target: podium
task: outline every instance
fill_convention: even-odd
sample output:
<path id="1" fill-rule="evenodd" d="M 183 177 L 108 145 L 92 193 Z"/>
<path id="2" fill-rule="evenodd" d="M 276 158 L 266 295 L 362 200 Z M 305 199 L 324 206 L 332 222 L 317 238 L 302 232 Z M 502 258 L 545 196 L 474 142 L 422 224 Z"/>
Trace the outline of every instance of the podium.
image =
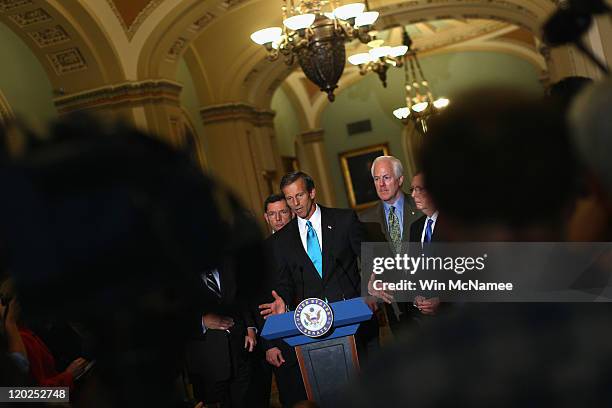
<path id="1" fill-rule="evenodd" d="M 276 315 L 271 315 L 266 321 L 261 335 L 267 340 L 282 339 L 289 345 L 294 347 L 308 399 L 317 402 L 321 408 L 332 406 L 338 396 L 338 390 L 342 389 L 357 373 L 359 369 L 359 360 L 354 336 L 361 322 L 369 320 L 372 316 L 372 312 L 361 297 L 329 304 L 333 313 L 333 322 L 327 333 L 319 337 L 311 337 L 302 333 L 296 324 L 294 311 Z M 298 306 L 298 311 L 304 302 L 309 303 L 305 301 Z M 313 301 L 322 302 L 318 298 Z"/>

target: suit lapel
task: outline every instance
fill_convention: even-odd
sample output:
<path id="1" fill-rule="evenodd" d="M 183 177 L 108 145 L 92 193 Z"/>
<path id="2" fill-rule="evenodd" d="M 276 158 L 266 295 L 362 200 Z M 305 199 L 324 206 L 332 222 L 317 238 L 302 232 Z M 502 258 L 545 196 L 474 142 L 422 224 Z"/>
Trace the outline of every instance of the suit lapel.
<path id="1" fill-rule="evenodd" d="M 440 219 L 439 213 L 438 216 L 436 220 L 435 226 L 432 232 L 432 242 L 439 242 L 439 234 L 435 232 L 439 230 L 438 228 Z"/>
<path id="2" fill-rule="evenodd" d="M 415 214 L 410 206 L 408 195 L 404 194 L 403 220 L 402 246 L 402 250 L 407 253 L 408 249 L 410 240 L 410 228 L 412 223 L 415 218 Z"/>
<path id="3" fill-rule="evenodd" d="M 414 221 L 415 214 L 412 210 L 408 202 L 408 197 L 404 196 L 403 220 L 403 228 L 402 241 L 409 241 L 409 236 L 410 226 L 413 219 Z"/>
<path id="4" fill-rule="evenodd" d="M 323 258 L 323 281 L 325 282 L 329 279 L 330 273 L 334 268 L 332 256 L 334 252 L 333 250 L 335 231 L 335 221 L 327 208 L 319 206 L 321 209 L 321 226 L 323 246 L 322 256 Z"/>
<path id="5" fill-rule="evenodd" d="M 378 217 L 380 221 L 381 230 L 384 235 L 387 242 L 391 242 L 391 238 L 389 234 L 388 228 L 387 221 L 385 216 L 384 205 L 382 201 L 378 201 L 380 202 L 377 205 L 377 209 Z"/>
<path id="6" fill-rule="evenodd" d="M 220 286 L 221 296 L 220 302 L 225 303 L 228 299 L 232 299 L 234 296 L 235 287 L 234 285 L 235 279 L 234 272 L 234 268 L 228 265 L 227 260 L 223 267 L 218 269 L 219 275 Z"/>

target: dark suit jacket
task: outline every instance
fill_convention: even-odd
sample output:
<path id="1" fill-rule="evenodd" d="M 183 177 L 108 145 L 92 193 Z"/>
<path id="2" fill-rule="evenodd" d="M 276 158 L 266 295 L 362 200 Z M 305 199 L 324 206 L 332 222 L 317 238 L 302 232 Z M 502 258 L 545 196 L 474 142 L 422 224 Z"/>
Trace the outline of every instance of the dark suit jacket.
<path id="1" fill-rule="evenodd" d="M 279 272 L 278 292 L 283 298 L 288 306 L 293 309 L 305 298 L 315 297 L 333 302 L 360 296 L 360 280 L 358 260 L 360 253 L 361 243 L 365 238 L 365 233 L 363 225 L 352 210 L 328 208 L 320 206 L 321 214 L 322 252 L 323 274 L 321 278 L 303 247 L 299 232 L 297 217 L 293 220 L 274 236 L 274 257 Z"/>
<path id="2" fill-rule="evenodd" d="M 206 285 L 200 276 L 197 284 L 200 289 L 200 307 L 199 316 L 194 316 L 194 322 L 192 340 L 187 344 L 186 357 L 188 372 L 200 374 L 206 381 L 220 381 L 229 379 L 246 357 L 244 346 L 244 339 L 247 327 L 256 327 L 245 300 L 239 298 L 237 291 L 236 276 L 232 260 L 226 259 L 218 269 L 220 281 L 221 298 L 217 297 Z M 202 315 L 207 313 L 213 313 L 234 318 L 234 325 L 228 334 L 226 331 L 209 329 L 204 333 L 201 325 Z"/>
<path id="3" fill-rule="evenodd" d="M 427 217 L 428 216 L 424 215 L 422 217 L 415 221 L 412 225 L 410 229 L 410 242 L 421 242 L 422 233 L 424 228 Z M 433 231 L 432 236 L 432 242 L 440 242 L 439 234 L 435 232 L 440 230 L 438 229 L 440 219 L 439 214 L 436 220 L 436 225 Z"/>
<path id="4" fill-rule="evenodd" d="M 359 213 L 359 219 L 365 225 L 368 242 L 391 242 L 384 210 L 384 206 L 382 201 L 378 201 L 376 205 L 365 210 Z M 403 227 L 402 242 L 409 242 L 411 224 L 420 216 L 420 212 L 415 211 L 410 207 L 409 202 L 410 197 L 404 194 Z M 404 244 L 401 249 L 408 250 Z"/>
<path id="5" fill-rule="evenodd" d="M 359 215 L 360 220 L 364 223 L 367 235 L 367 240 L 371 242 L 392 242 L 388 231 L 387 222 L 385 215 L 383 202 L 379 201 L 376 205 L 361 212 Z M 401 319 L 403 323 L 410 325 L 415 323 L 415 319 L 417 315 L 416 310 L 411 303 L 398 303 L 397 306 L 402 317 L 396 317 L 396 310 L 390 305 L 385 303 L 386 314 L 390 327 L 394 332 Z M 403 227 L 402 234 L 402 252 L 407 252 L 411 229 L 411 227 L 415 221 L 420 216 L 420 212 L 415 211 L 410 207 L 409 202 L 410 197 L 404 193 Z M 394 249 L 389 244 L 389 252 L 384 256 L 394 256 Z"/>

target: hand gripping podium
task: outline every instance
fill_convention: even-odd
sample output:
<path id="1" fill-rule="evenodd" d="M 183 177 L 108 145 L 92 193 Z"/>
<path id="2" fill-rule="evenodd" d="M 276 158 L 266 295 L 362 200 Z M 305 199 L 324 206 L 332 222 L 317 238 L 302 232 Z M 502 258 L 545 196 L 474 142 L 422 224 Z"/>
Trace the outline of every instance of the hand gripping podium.
<path id="1" fill-rule="evenodd" d="M 372 312 L 361 297 L 328 304 L 319 299 L 307 299 L 300 303 L 296 311 L 277 315 L 271 315 L 266 321 L 261 335 L 267 340 L 282 339 L 295 349 L 306 392 L 309 400 L 315 401 L 322 407 L 328 407 L 337 399 L 338 391 L 352 379 L 359 370 L 359 362 L 354 335 L 359 327 L 360 323 L 371 318 Z M 324 329 L 317 329 L 316 322 L 325 320 L 321 316 L 330 307 L 334 317 L 327 320 Z M 312 320 L 314 324 L 314 331 L 307 330 Z M 316 336 L 328 329 L 324 335 Z"/>

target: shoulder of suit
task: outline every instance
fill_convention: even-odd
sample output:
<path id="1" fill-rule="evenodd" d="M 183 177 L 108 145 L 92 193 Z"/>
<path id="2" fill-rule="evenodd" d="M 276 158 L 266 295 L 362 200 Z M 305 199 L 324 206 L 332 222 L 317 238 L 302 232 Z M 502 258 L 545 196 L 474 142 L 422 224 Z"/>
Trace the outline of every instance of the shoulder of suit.
<path id="1" fill-rule="evenodd" d="M 360 211 L 357 213 L 360 220 L 365 221 L 373 221 L 377 219 L 379 215 L 380 210 L 382 206 L 382 202 L 379 200 L 376 204 L 364 210 Z"/>
<path id="2" fill-rule="evenodd" d="M 327 216 L 340 217 L 340 218 L 344 217 L 349 218 L 357 215 L 355 211 L 353 209 L 335 208 L 319 206 L 321 208 L 321 212 L 322 216 Z"/>
<path id="3" fill-rule="evenodd" d="M 297 217 L 295 217 L 280 230 L 268 237 L 267 239 L 271 240 L 271 242 L 276 242 L 280 240 L 286 239 L 289 235 L 293 231 L 297 230 Z"/>
<path id="4" fill-rule="evenodd" d="M 425 214 L 417 219 L 411 224 L 411 228 L 416 227 L 421 224 L 424 224 L 427 217 Z"/>

